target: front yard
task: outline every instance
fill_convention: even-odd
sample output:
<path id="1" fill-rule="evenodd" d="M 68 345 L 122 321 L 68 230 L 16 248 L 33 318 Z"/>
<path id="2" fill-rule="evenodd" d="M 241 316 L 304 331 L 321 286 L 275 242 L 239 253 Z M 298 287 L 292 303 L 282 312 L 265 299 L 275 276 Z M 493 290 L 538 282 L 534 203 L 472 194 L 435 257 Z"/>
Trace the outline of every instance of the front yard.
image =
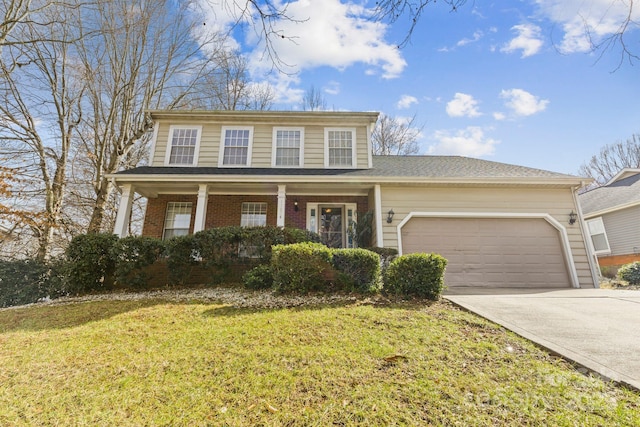
<path id="1" fill-rule="evenodd" d="M 112 300 L 78 300 L 64 304 L 40 305 L 0 310 L 0 425 L 466 425 L 640 425 L 640 395 L 579 373 L 566 362 L 548 354 L 508 331 L 444 302 L 393 303 L 382 299 L 320 298 L 301 306 L 303 298 L 274 298 L 269 294 L 215 289 L 210 293 L 165 293 Z"/>

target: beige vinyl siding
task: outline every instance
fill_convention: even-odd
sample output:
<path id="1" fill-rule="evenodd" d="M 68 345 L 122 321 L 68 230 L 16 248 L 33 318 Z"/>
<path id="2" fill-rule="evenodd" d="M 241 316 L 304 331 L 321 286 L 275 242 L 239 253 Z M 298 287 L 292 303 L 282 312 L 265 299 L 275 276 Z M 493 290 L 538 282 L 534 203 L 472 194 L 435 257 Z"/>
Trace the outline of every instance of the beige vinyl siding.
<path id="1" fill-rule="evenodd" d="M 580 285 L 586 287 L 593 287 L 593 282 L 584 241 L 578 224 L 571 227 L 568 223 L 569 212 L 576 210 L 571 189 L 538 189 L 532 188 L 522 189 L 514 188 L 444 187 L 423 188 L 411 186 L 381 186 L 382 199 L 382 213 L 392 209 L 396 212 L 392 224 L 383 223 L 384 247 L 398 247 L 397 226 L 411 212 L 484 212 L 507 213 L 545 213 L 550 215 L 566 228 Z"/>
<path id="2" fill-rule="evenodd" d="M 202 132 L 198 165 L 204 167 L 217 167 L 220 144 L 222 126 L 254 126 L 253 136 L 252 157 L 251 167 L 264 168 L 271 167 L 273 143 L 273 127 L 291 126 L 296 127 L 304 127 L 304 168 L 324 168 L 325 145 L 324 138 L 324 129 L 331 126 L 305 125 L 299 122 L 283 123 L 254 124 L 247 122 L 238 122 L 212 123 L 204 121 L 182 121 L 178 122 L 160 122 L 151 166 L 164 166 L 164 161 L 167 149 L 170 125 L 193 125 L 202 126 Z M 366 126 L 356 126 L 356 146 L 357 168 L 368 168 L 368 155 L 367 132 Z"/>
<path id="3" fill-rule="evenodd" d="M 324 168 L 324 126 L 305 126 L 304 155 L 304 168 Z"/>
<path id="4" fill-rule="evenodd" d="M 611 251 L 611 256 L 632 254 L 640 252 L 640 205 L 601 215 L 604 224 Z"/>

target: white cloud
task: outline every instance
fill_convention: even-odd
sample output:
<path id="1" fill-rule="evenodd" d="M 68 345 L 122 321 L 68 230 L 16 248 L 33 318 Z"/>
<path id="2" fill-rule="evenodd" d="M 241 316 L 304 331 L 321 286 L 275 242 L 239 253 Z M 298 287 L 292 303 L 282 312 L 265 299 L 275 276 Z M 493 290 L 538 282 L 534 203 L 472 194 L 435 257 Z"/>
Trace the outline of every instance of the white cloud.
<path id="1" fill-rule="evenodd" d="M 436 131 L 433 136 L 438 142 L 428 147 L 428 154 L 451 155 L 458 155 L 474 157 L 479 157 L 491 155 L 495 152 L 495 147 L 500 141 L 485 136 L 482 128 L 470 126 L 465 129 L 452 132 L 444 130 Z"/>
<path id="2" fill-rule="evenodd" d="M 418 99 L 416 97 L 409 95 L 403 95 L 397 103 L 397 108 L 400 109 L 407 109 L 411 107 L 411 105 L 416 104 L 418 103 Z"/>
<path id="3" fill-rule="evenodd" d="M 468 44 L 474 43 L 478 41 L 482 38 L 483 34 L 483 32 L 479 30 L 475 31 L 472 38 L 464 38 L 457 42 L 455 46 L 464 46 Z"/>
<path id="4" fill-rule="evenodd" d="M 502 90 L 500 94 L 501 98 L 505 99 L 505 105 L 517 116 L 529 116 L 545 110 L 549 102 L 549 100 L 540 99 L 540 98 L 522 89 L 511 89 L 507 90 Z"/>
<path id="5" fill-rule="evenodd" d="M 494 112 L 493 115 L 494 119 L 498 121 L 501 121 L 506 119 L 506 115 L 504 113 L 500 112 Z"/>
<path id="6" fill-rule="evenodd" d="M 481 115 L 477 108 L 478 102 L 470 95 L 462 93 L 456 93 L 453 100 L 449 101 L 446 106 L 446 110 L 447 114 L 451 117 L 477 117 Z"/>
<path id="7" fill-rule="evenodd" d="M 334 81 L 330 81 L 324 88 L 324 92 L 331 95 L 337 95 L 339 94 L 341 89 L 340 84 L 339 82 Z"/>
<path id="8" fill-rule="evenodd" d="M 398 77 L 403 71 L 407 64 L 396 45 L 388 43 L 384 40 L 388 25 L 367 19 L 370 15 L 370 10 L 351 2 L 343 3 L 339 0 L 325 0 L 321 2 L 306 0 L 296 0 L 288 3 L 286 14 L 290 17 L 302 21 L 298 23 L 287 20 L 280 20 L 273 25 L 278 34 L 282 34 L 285 38 L 272 37 L 273 47 L 281 61 L 299 71 L 305 69 L 327 66 L 342 70 L 357 63 L 368 65 L 367 74 L 374 72 L 387 79 Z M 270 69 L 270 64 L 264 59 L 264 39 L 255 46 L 252 65 L 258 70 Z"/>
<path id="9" fill-rule="evenodd" d="M 543 42 L 540 36 L 541 28 L 532 24 L 522 24 L 511 27 L 511 29 L 518 32 L 518 36 L 511 40 L 511 41 L 501 48 L 501 52 L 512 53 L 518 50 L 522 50 L 522 58 L 525 58 L 534 55 L 539 52 L 543 44 Z"/>
<path id="10" fill-rule="evenodd" d="M 536 0 L 541 14 L 560 26 L 564 33 L 562 40 L 558 47 L 563 53 L 586 52 L 592 50 L 592 42 L 597 44 L 620 29 L 626 18 L 631 14 L 630 18 L 637 23 L 640 19 L 640 7 L 632 8 L 633 4 L 628 1 L 596 0 L 585 1 L 581 0 Z"/>

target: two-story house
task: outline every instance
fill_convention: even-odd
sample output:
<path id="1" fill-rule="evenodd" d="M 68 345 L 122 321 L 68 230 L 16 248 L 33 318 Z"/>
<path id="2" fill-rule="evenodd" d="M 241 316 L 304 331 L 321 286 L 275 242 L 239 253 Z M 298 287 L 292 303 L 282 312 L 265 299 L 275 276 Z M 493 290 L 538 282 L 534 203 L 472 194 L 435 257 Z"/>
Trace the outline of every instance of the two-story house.
<path id="1" fill-rule="evenodd" d="M 165 239 L 214 227 L 233 225 L 252 226 L 271 225 L 303 228 L 319 233 L 326 243 L 335 247 L 353 247 L 350 230 L 360 213 L 373 212 L 373 246 L 397 248 L 401 254 L 420 251 L 440 253 L 449 260 L 446 276 L 448 286 L 567 287 L 593 287 L 596 280 L 595 265 L 584 237 L 582 220 L 575 221 L 575 214 L 580 213 L 575 192 L 586 183 L 578 177 L 524 167 L 456 156 L 372 156 L 371 134 L 379 113 L 372 112 L 192 111 L 151 111 L 155 124 L 150 165 L 120 172 L 111 176 L 122 192 L 114 233 L 126 236 L 133 197 L 135 192 L 149 199 L 142 234 Z"/>

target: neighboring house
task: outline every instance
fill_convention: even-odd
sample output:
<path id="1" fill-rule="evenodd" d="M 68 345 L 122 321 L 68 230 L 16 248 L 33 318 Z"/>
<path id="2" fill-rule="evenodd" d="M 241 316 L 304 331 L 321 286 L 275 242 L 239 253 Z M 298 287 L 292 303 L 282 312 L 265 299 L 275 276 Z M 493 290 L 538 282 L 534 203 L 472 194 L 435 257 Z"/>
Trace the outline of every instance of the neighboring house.
<path id="1" fill-rule="evenodd" d="M 599 262 L 600 266 L 619 266 L 631 262 L 640 260 L 640 169 L 624 169 L 604 185 L 581 194 L 579 198 L 591 243 Z"/>
<path id="2" fill-rule="evenodd" d="M 164 239 L 214 227 L 233 225 L 252 226 L 271 225 L 304 228 L 318 233 L 332 247 L 353 247 L 349 231 L 361 213 L 374 212 L 372 246 L 398 248 L 400 253 L 438 252 L 449 260 L 445 280 L 448 286 L 557 287 L 594 287 L 597 272 L 582 231 L 582 221 L 569 223 L 570 213 L 579 212 L 576 191 L 586 183 L 578 177 L 518 166 L 455 156 L 372 156 L 371 133 L 379 113 L 364 112 L 191 111 L 151 111 L 155 128 L 149 166 L 119 172 L 111 177 L 122 193 L 114 233 L 126 236 L 134 192 L 148 198 L 143 234 Z"/>

